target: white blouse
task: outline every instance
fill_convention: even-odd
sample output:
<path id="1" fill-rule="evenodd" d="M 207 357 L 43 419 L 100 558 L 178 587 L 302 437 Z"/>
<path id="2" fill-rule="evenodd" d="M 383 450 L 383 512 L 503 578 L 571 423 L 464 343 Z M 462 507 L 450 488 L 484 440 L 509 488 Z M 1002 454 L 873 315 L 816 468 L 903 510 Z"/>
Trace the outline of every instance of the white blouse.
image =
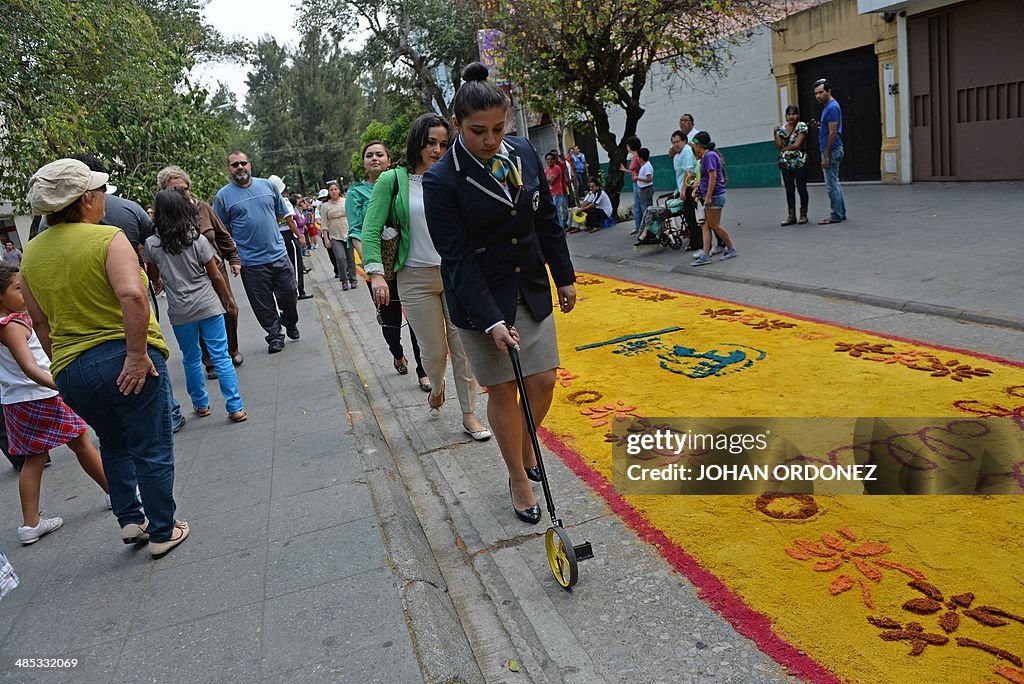
<path id="1" fill-rule="evenodd" d="M 408 267 L 436 267 L 441 265 L 441 258 L 433 244 L 427 225 L 423 200 L 423 188 L 422 184 L 423 176 L 419 174 L 409 174 L 409 227 L 410 233 L 409 250 L 404 265 Z"/>

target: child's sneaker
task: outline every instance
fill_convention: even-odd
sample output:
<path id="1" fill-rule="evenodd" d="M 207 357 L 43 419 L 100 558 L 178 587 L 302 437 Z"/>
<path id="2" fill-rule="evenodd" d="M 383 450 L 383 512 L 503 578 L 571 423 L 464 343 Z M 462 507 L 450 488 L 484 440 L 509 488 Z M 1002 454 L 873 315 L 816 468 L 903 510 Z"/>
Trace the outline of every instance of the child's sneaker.
<path id="1" fill-rule="evenodd" d="M 736 248 L 727 248 L 720 258 L 720 261 L 724 261 L 736 257 L 738 254 Z"/>
<path id="2" fill-rule="evenodd" d="M 699 266 L 706 265 L 711 263 L 711 259 L 709 256 L 701 254 L 695 258 L 691 264 L 691 266 Z"/>
<path id="3" fill-rule="evenodd" d="M 20 526 L 17 533 L 20 541 L 24 545 L 29 545 L 35 543 L 41 537 L 54 531 L 62 526 L 64 522 L 61 517 L 45 518 L 40 517 L 38 524 L 34 527 Z"/>

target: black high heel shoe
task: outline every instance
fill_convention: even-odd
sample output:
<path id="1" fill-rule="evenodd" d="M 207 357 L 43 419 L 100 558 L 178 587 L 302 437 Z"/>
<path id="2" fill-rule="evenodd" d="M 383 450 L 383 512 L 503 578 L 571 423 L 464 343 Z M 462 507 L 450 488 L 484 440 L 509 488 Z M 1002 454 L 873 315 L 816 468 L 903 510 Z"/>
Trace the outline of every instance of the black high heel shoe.
<path id="1" fill-rule="evenodd" d="M 526 523 L 535 524 L 539 522 L 541 518 L 541 510 L 538 503 L 533 506 L 523 510 L 516 509 L 514 503 L 514 498 L 512 495 L 511 481 L 509 479 L 509 489 L 513 507 L 516 517 Z"/>
<path id="2" fill-rule="evenodd" d="M 528 479 L 534 482 L 541 482 L 541 476 L 540 471 L 538 465 L 533 467 L 525 469 Z"/>

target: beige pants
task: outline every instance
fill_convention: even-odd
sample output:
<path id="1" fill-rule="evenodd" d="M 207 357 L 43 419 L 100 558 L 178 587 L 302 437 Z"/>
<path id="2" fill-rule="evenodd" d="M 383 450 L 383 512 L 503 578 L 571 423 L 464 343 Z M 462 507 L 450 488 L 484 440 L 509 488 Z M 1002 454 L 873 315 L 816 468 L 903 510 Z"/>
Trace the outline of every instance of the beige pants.
<path id="1" fill-rule="evenodd" d="M 474 377 L 457 328 L 452 324 L 443 291 L 443 286 L 439 267 L 405 267 L 397 272 L 397 283 L 405 315 L 419 343 L 423 367 L 435 392 L 441 388 L 445 375 L 449 350 L 451 355 L 454 380 L 460 405 L 463 413 L 474 413 L 478 386 Z"/>

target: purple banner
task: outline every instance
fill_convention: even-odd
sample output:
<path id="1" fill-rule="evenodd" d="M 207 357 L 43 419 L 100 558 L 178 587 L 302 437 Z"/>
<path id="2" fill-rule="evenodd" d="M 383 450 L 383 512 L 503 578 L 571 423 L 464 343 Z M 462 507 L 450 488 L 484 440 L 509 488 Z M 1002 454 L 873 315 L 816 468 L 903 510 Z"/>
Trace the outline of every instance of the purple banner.
<path id="1" fill-rule="evenodd" d="M 497 29 L 482 29 L 477 31 L 477 39 L 480 56 L 480 62 L 487 67 L 490 73 L 490 78 L 497 84 L 502 85 L 508 83 L 504 73 L 504 63 L 503 32 Z"/>

